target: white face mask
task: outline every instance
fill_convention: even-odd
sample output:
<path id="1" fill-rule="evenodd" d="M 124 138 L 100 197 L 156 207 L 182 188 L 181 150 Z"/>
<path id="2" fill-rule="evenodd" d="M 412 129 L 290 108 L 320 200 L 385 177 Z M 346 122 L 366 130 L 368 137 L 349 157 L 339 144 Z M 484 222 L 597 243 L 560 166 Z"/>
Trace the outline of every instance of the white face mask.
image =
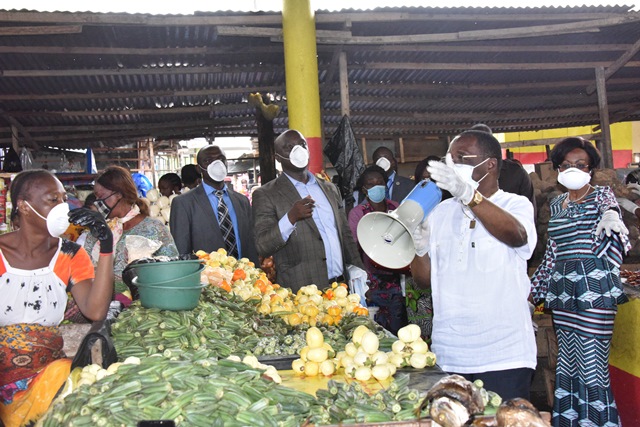
<path id="1" fill-rule="evenodd" d="M 565 187 L 570 190 L 577 190 L 582 188 L 590 182 L 591 178 L 591 174 L 580 170 L 576 168 L 569 168 L 569 169 L 559 172 L 557 180 L 561 184 Z"/>
<path id="2" fill-rule="evenodd" d="M 375 164 L 380 167 L 386 172 L 389 171 L 390 167 L 391 167 L 391 163 L 388 159 L 384 157 L 380 157 L 376 162 Z"/>
<path id="3" fill-rule="evenodd" d="M 300 145 L 296 145 L 291 151 L 289 155 L 289 159 L 292 165 L 300 169 L 304 168 L 308 165 L 309 159 L 309 151 L 304 147 Z"/>
<path id="4" fill-rule="evenodd" d="M 218 182 L 223 182 L 227 174 L 227 168 L 223 161 L 219 160 L 214 160 L 207 168 L 207 172 L 212 180 Z"/>
<path id="5" fill-rule="evenodd" d="M 70 225 L 68 217 L 69 210 L 69 206 L 66 202 L 58 204 L 50 210 L 46 218 L 43 216 L 29 204 L 29 202 L 25 200 L 25 202 L 32 210 L 37 215 L 45 221 L 49 232 L 52 237 L 58 237 L 66 231 Z"/>
<path id="6" fill-rule="evenodd" d="M 472 185 L 474 190 L 478 188 L 479 184 L 488 174 L 487 173 L 481 178 L 476 182 L 472 177 L 474 169 L 489 160 L 489 158 L 487 158 L 477 165 L 473 166 L 464 164 L 457 164 L 453 162 L 451 154 L 447 153 L 445 160 L 446 164 L 454 169 L 457 175 L 465 182 Z"/>

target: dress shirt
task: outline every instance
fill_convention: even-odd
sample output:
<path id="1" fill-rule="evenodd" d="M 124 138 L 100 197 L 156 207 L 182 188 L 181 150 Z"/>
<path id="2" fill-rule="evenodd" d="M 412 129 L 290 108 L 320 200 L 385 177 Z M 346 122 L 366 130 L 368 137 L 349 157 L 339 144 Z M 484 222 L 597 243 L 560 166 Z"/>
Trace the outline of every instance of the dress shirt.
<path id="1" fill-rule="evenodd" d="M 331 205 L 326 196 L 318 184 L 315 177 L 311 173 L 307 172 L 309 178 L 306 184 L 296 180 L 285 174 L 295 187 L 302 199 L 310 195 L 315 202 L 312 217 L 319 231 L 322 238 L 325 250 L 328 274 L 328 278 L 343 275 L 343 260 L 339 234 L 337 229 L 335 217 Z M 291 224 L 286 214 L 279 220 L 279 227 L 283 240 L 287 241 L 295 229 L 295 224 Z"/>
<path id="2" fill-rule="evenodd" d="M 223 192 L 223 198 L 227 206 L 230 218 L 231 218 L 236 238 L 236 242 L 239 259 L 243 256 L 237 216 L 232 202 L 229 196 L 227 187 L 225 183 L 222 190 Z M 218 199 L 216 195 L 216 189 L 203 181 L 202 184 L 210 202 L 219 225 L 220 221 L 218 215 Z"/>

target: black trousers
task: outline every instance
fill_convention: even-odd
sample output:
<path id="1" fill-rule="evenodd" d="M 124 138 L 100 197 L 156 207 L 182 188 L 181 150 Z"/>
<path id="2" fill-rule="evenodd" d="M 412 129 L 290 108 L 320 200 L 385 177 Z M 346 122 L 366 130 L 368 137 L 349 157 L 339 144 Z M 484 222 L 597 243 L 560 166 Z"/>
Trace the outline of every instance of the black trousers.
<path id="1" fill-rule="evenodd" d="M 505 400 L 512 398 L 518 397 L 530 400 L 530 388 L 535 370 L 528 368 L 518 368 L 509 370 L 495 371 L 491 371 L 482 373 L 466 374 L 456 373 L 471 381 L 478 379 L 483 381 L 485 389 L 496 392 Z"/>

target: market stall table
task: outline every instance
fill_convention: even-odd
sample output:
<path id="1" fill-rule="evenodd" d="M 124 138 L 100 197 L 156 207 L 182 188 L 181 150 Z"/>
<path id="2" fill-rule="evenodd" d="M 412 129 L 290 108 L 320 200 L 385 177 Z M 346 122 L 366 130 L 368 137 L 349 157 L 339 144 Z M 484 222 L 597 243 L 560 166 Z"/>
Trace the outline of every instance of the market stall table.
<path id="1" fill-rule="evenodd" d="M 327 389 L 329 380 L 339 381 L 349 383 L 357 380 L 347 378 L 342 374 L 338 374 L 327 377 L 321 375 L 312 377 L 306 377 L 297 375 L 291 370 L 279 371 L 282 380 L 282 384 L 300 391 L 315 395 L 315 392 L 320 389 Z M 419 369 L 399 369 L 395 375 L 409 374 L 409 382 L 408 387 L 422 392 L 426 392 L 439 380 L 448 375 L 437 366 L 431 368 Z M 374 379 L 371 379 L 365 383 L 361 383 L 366 391 L 371 394 L 388 387 L 392 380 L 379 381 Z"/>

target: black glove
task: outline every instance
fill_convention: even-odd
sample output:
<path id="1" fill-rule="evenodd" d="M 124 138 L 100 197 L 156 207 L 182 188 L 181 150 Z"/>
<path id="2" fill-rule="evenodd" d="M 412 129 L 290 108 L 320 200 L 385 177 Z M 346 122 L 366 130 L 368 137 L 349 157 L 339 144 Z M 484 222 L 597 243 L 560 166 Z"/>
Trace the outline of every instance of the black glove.
<path id="1" fill-rule="evenodd" d="M 113 235 L 103 216 L 99 213 L 86 208 L 78 208 L 69 212 L 69 219 L 71 223 L 81 226 L 88 227 L 92 235 L 100 241 L 100 253 L 108 254 L 113 252 Z"/>

